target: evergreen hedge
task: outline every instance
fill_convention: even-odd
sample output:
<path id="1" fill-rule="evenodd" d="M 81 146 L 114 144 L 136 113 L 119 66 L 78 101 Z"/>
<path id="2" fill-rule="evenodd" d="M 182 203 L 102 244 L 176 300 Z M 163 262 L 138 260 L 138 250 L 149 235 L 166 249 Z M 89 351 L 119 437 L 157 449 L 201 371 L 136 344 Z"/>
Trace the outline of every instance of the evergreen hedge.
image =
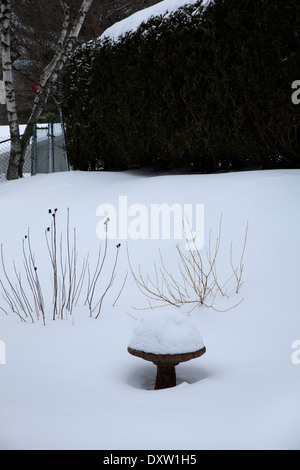
<path id="1" fill-rule="evenodd" d="M 181 8 L 169 16 L 152 18 L 135 32 L 122 36 L 118 42 L 107 40 L 90 42 L 77 49 L 69 60 L 63 79 L 62 92 L 62 106 L 66 126 L 67 150 L 71 165 L 76 169 L 128 169 L 149 167 L 162 170 L 181 169 L 187 171 L 208 172 L 254 168 L 300 168 L 300 140 L 299 121 L 300 107 L 292 103 L 292 82 L 300 78 L 300 27 L 300 5 L 298 0 L 216 0 L 204 9 L 201 2 Z"/>

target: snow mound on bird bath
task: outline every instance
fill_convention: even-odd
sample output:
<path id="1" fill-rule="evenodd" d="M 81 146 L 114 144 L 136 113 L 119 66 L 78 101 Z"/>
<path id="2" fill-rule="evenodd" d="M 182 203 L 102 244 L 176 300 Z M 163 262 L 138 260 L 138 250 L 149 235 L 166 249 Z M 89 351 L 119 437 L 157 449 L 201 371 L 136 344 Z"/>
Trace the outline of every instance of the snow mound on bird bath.
<path id="1" fill-rule="evenodd" d="M 154 354 L 180 354 L 192 352 L 204 348 L 203 340 L 196 326 L 191 320 L 175 310 L 147 313 L 138 323 L 135 328 L 131 339 L 128 345 L 130 348 Z"/>

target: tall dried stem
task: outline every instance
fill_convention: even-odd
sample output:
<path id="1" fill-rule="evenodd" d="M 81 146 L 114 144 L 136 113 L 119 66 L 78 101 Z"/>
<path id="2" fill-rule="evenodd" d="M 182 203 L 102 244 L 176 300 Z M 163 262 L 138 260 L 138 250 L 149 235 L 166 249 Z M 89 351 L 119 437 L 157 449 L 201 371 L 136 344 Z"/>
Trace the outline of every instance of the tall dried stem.
<path id="1" fill-rule="evenodd" d="M 243 260 L 247 241 L 248 231 L 249 222 L 247 222 L 245 233 L 243 246 L 242 251 L 240 258 L 239 266 L 235 268 L 234 267 L 232 257 L 232 252 L 233 242 L 231 242 L 230 255 L 230 261 L 233 272 L 236 282 L 236 293 L 238 293 L 241 286 L 243 284 L 242 279 L 244 268 Z"/>
<path id="2" fill-rule="evenodd" d="M 107 286 L 104 291 L 99 301 L 96 305 L 94 309 L 95 310 L 98 306 L 98 312 L 95 318 L 98 318 L 101 312 L 102 304 L 105 297 L 108 292 L 112 286 L 115 278 L 116 269 L 118 260 L 120 246 L 122 245 L 118 244 L 116 247 L 117 249 L 114 263 L 110 279 Z"/>

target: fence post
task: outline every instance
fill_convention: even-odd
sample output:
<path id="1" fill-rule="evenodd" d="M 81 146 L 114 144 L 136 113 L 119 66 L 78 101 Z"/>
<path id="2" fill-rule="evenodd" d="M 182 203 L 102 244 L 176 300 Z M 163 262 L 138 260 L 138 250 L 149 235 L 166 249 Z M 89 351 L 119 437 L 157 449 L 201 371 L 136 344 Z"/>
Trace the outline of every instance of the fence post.
<path id="1" fill-rule="evenodd" d="M 37 132 L 36 125 L 34 125 L 33 128 L 32 142 L 31 155 L 31 174 L 32 176 L 36 175 L 37 161 Z"/>
<path id="2" fill-rule="evenodd" d="M 50 122 L 50 143 L 51 161 L 51 172 L 54 173 L 55 171 L 55 161 L 54 142 L 54 122 L 53 118 Z"/>
<path id="3" fill-rule="evenodd" d="M 51 157 L 51 146 L 50 139 L 51 139 L 50 135 L 51 133 L 50 129 L 50 125 L 48 122 L 47 129 L 47 163 L 46 167 L 47 169 L 47 173 L 50 173 Z"/>
<path id="4" fill-rule="evenodd" d="M 60 117 L 61 125 L 63 140 L 63 147 L 65 155 L 66 165 L 67 172 L 68 171 L 70 171 L 70 168 L 67 154 L 66 147 L 65 131 L 62 111 L 60 108 Z"/>

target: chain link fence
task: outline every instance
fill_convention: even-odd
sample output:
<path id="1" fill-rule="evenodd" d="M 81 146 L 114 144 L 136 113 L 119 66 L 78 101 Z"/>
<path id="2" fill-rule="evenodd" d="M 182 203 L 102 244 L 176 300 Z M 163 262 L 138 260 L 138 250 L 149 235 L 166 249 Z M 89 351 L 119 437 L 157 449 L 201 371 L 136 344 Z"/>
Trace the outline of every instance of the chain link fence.
<path id="1" fill-rule="evenodd" d="M 43 173 L 49 173 L 65 171 L 69 171 L 69 166 L 65 146 L 64 128 L 59 117 L 46 124 L 40 125 L 36 125 L 32 134 L 29 145 L 26 151 L 23 169 L 23 176 L 30 176 Z M 0 182 L 5 181 L 10 157 L 11 139 L 6 139 L 0 142 Z"/>
<path id="2" fill-rule="evenodd" d="M 11 143 L 11 139 L 6 139 L 0 142 L 0 182 L 6 181 L 6 176 L 8 168 L 10 156 Z M 23 175 L 25 176 L 29 176 L 32 174 L 31 171 L 31 164 L 32 166 L 31 157 L 31 146 L 29 146 L 26 151 L 26 152 L 23 169 Z"/>

